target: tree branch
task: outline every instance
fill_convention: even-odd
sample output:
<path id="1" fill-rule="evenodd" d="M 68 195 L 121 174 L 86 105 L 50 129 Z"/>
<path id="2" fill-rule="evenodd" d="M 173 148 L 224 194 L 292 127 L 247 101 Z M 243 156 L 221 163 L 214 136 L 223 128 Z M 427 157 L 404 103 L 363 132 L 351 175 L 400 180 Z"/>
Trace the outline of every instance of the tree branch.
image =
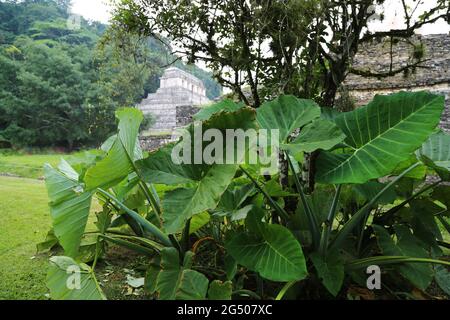
<path id="1" fill-rule="evenodd" d="M 370 70 L 363 70 L 350 67 L 349 69 L 349 73 L 365 77 L 380 78 L 386 78 L 394 76 L 400 73 L 404 72 L 413 68 L 417 68 L 428 69 L 431 67 L 423 66 L 422 64 L 430 60 L 428 58 L 427 60 L 423 60 L 415 63 L 413 64 L 409 64 L 403 67 L 385 72 L 374 72 Z"/>

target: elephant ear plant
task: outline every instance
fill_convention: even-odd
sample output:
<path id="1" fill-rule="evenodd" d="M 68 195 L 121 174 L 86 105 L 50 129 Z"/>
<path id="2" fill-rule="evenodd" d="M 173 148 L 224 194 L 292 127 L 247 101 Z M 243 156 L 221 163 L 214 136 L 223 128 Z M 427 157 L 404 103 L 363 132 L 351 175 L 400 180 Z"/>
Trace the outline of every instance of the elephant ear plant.
<path id="1" fill-rule="evenodd" d="M 382 269 L 382 289 L 375 294 L 392 298 L 410 298 L 415 289 L 425 291 L 434 280 L 449 295 L 450 277 L 444 256 L 449 247 L 450 188 L 445 182 L 450 182 L 450 136 L 437 129 L 444 106 L 444 98 L 426 92 L 410 93 L 404 92 L 388 96 L 378 96 L 368 105 L 347 113 L 331 113 L 311 101 L 289 96 L 281 96 L 255 110 L 227 100 L 204 109 L 194 117 L 195 123 L 187 127 L 181 139 L 148 154 L 143 153 L 138 144 L 138 129 L 143 115 L 136 109 L 117 110 L 118 133 L 107 141 L 100 152 L 88 153 L 82 158 L 63 160 L 58 168 L 44 167 L 53 226 L 48 239 L 41 247 L 50 246 L 57 241 L 64 250 L 65 256 L 51 257 L 47 283 L 53 299 L 106 299 L 94 271 L 110 245 L 121 246 L 147 257 L 143 262 L 147 270 L 144 287 L 148 295 L 156 299 L 261 299 L 344 298 L 353 297 L 350 288 L 367 286 L 367 267 L 376 266 Z M 230 150 L 230 139 L 218 143 L 218 136 L 226 136 L 231 130 L 266 136 L 269 131 L 277 133 L 268 137 L 269 143 L 250 139 L 232 163 L 223 161 Z M 288 166 L 287 183 L 280 184 L 280 174 L 266 170 L 264 163 L 249 161 L 253 150 L 285 159 Z M 87 227 L 89 216 L 98 203 L 102 209 L 96 215 L 96 230 Z M 74 288 L 67 285 L 71 269 L 79 272 L 79 285 Z M 204 154 L 211 154 L 216 161 L 199 160 L 198 155 L 185 150 L 199 150 Z M 195 135 L 200 126 L 204 131 L 214 128 L 214 133 L 205 139 Z M 312 189 L 306 187 L 306 175 L 314 175 L 316 185 Z M 174 161 L 174 153 L 188 161 Z"/>

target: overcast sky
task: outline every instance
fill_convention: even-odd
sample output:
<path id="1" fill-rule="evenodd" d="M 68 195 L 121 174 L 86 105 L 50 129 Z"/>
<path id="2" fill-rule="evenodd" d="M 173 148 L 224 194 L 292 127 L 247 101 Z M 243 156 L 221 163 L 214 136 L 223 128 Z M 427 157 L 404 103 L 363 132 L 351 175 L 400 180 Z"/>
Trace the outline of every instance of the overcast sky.
<path id="1" fill-rule="evenodd" d="M 87 19 L 99 21 L 107 23 L 110 16 L 108 4 L 111 0 L 72 0 L 73 6 L 72 12 L 83 16 Z M 372 29 L 378 29 L 376 30 L 391 28 L 400 28 L 403 17 L 403 10 L 400 0 L 387 0 L 386 8 L 385 12 L 386 18 L 382 24 L 378 23 L 372 26 Z M 424 27 L 420 32 L 421 34 L 444 33 L 450 33 L 450 27 L 446 22 L 441 19 L 438 23 Z M 429 8 L 436 4 L 436 0 L 422 0 L 423 4 L 421 6 L 424 8 Z M 409 1 L 414 5 L 413 1 L 409 0 Z"/>
<path id="2" fill-rule="evenodd" d="M 72 0 L 72 12 L 81 15 L 87 19 L 99 21 L 104 23 L 108 22 L 110 16 L 109 11 L 108 0 Z"/>

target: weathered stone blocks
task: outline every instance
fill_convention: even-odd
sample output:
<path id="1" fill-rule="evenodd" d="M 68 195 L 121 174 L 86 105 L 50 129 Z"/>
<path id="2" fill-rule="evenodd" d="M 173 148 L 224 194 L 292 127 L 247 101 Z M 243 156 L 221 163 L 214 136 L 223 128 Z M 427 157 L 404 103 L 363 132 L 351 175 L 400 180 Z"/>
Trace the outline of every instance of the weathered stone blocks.
<path id="1" fill-rule="evenodd" d="M 202 81 L 190 74 L 177 68 L 168 68 L 160 80 L 160 87 L 157 92 L 148 96 L 138 107 L 142 110 L 144 114 L 151 114 L 155 117 L 155 122 L 151 129 L 141 137 L 142 148 L 149 150 L 153 149 L 171 140 L 174 129 L 189 124 L 192 120 L 192 116 L 199 110 L 198 107 L 210 103 L 210 101 L 206 96 L 206 90 Z"/>
<path id="2" fill-rule="evenodd" d="M 424 59 L 426 60 L 420 68 L 416 68 L 414 72 L 406 74 L 402 73 L 386 78 L 366 78 L 356 75 L 349 75 L 345 83 L 345 87 L 349 90 L 351 96 L 355 99 L 358 106 L 365 105 L 377 94 L 388 94 L 400 91 L 416 91 L 427 90 L 437 94 L 443 94 L 446 98 L 446 109 L 442 117 L 441 126 L 444 130 L 450 132 L 450 34 L 439 34 L 441 35 L 416 36 L 409 40 L 419 46 L 423 46 L 424 52 Z M 357 69 L 368 70 L 375 72 L 385 72 L 389 70 L 391 62 L 391 43 L 389 39 L 383 39 L 363 46 L 353 62 L 353 67 Z M 405 41 L 401 41 L 393 45 L 393 63 L 392 68 L 397 69 L 405 66 L 410 60 L 413 53 L 411 45 L 408 45 Z"/>

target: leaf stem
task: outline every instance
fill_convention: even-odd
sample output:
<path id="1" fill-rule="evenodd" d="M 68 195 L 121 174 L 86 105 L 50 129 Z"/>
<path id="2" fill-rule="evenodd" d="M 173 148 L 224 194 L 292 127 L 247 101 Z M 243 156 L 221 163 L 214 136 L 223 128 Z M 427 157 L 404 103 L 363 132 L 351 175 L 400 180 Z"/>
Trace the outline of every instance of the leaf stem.
<path id="1" fill-rule="evenodd" d="M 161 210 L 160 206 L 158 202 L 155 198 L 152 192 L 150 191 L 141 174 L 130 155 L 128 153 L 121 139 L 119 139 L 126 155 L 134 171 L 139 179 L 139 185 L 145 195 L 160 223 L 160 227 L 161 225 L 162 227 Z"/>
<path id="2" fill-rule="evenodd" d="M 289 220 L 289 216 L 287 212 L 273 200 L 270 196 L 248 172 L 241 166 L 240 167 L 240 168 L 245 174 L 253 183 L 258 190 L 264 195 L 269 202 L 272 207 L 281 215 L 281 217 L 287 221 Z"/>
<path id="3" fill-rule="evenodd" d="M 275 299 L 277 301 L 279 301 L 283 299 L 283 298 L 290 288 L 294 286 L 298 281 L 293 281 L 286 284 L 285 285 L 281 290 Z"/>
<path id="4" fill-rule="evenodd" d="M 433 188 L 443 182 L 442 180 L 436 182 L 421 189 L 421 190 L 414 194 L 397 206 L 387 211 L 383 216 L 384 219 L 391 217 L 410 202 L 427 191 Z"/>
<path id="5" fill-rule="evenodd" d="M 287 151 L 286 150 L 285 154 L 293 175 L 296 186 L 300 195 L 300 198 L 304 208 L 308 221 L 312 235 L 314 248 L 318 248 L 320 245 L 320 239 L 319 224 L 314 213 L 312 211 L 307 200 L 306 195 L 303 188 L 298 176 L 295 171 L 293 164 Z"/>
<path id="6" fill-rule="evenodd" d="M 98 261 L 99 253 L 99 247 L 100 241 L 99 236 L 97 236 L 95 252 L 95 255 L 94 260 L 92 266 L 92 270 L 94 271 Z"/>
<path id="7" fill-rule="evenodd" d="M 328 216 L 326 221 L 324 227 L 321 238 L 320 245 L 320 252 L 323 257 L 327 255 L 329 240 L 330 235 L 332 230 L 334 220 L 336 216 L 338 203 L 340 197 L 342 186 L 343 185 L 338 185 Z"/>
<path id="8" fill-rule="evenodd" d="M 381 256 L 377 257 L 374 257 L 356 260 L 349 263 L 346 266 L 351 269 L 358 269 L 366 267 L 372 265 L 386 265 L 393 264 L 414 263 L 425 263 L 438 264 L 448 266 L 450 266 L 450 262 L 446 261 L 433 259 L 423 258 L 418 258 L 402 256 Z"/>
<path id="9" fill-rule="evenodd" d="M 144 255 L 153 256 L 157 250 L 153 250 L 149 248 L 143 246 L 126 240 L 114 238 L 104 235 L 100 235 L 101 237 L 110 242 L 114 244 L 128 249 Z"/>
<path id="10" fill-rule="evenodd" d="M 157 227 L 150 222 L 134 211 L 130 209 L 123 204 L 116 198 L 112 195 L 104 190 L 98 189 L 99 193 L 114 201 L 119 208 L 123 210 L 127 213 L 133 218 L 140 223 L 143 228 L 147 231 L 153 235 L 158 239 L 166 246 L 173 247 L 173 245 L 168 236 L 164 233 Z"/>
<path id="11" fill-rule="evenodd" d="M 380 197 L 397 183 L 397 182 L 411 171 L 421 165 L 420 163 L 416 163 L 402 173 L 393 180 L 382 190 L 367 204 L 351 217 L 349 221 L 345 224 L 336 237 L 331 245 L 330 250 L 332 250 L 340 246 L 340 245 L 361 220 L 365 217 L 367 213 L 372 207 L 380 198 Z"/>

